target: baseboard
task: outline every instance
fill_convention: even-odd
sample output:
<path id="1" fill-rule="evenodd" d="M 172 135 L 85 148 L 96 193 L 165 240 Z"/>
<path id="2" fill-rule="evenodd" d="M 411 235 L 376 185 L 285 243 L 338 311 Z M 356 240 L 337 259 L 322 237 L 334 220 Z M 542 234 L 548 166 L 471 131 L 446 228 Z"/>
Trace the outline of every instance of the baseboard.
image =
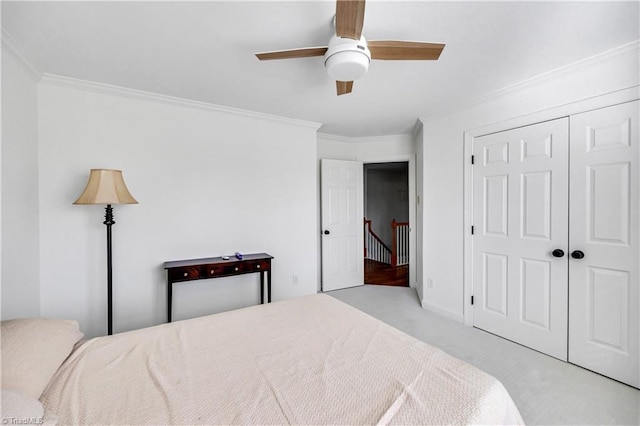
<path id="1" fill-rule="evenodd" d="M 447 318 L 460 323 L 464 323 L 464 317 L 463 315 L 437 305 L 432 304 L 425 302 L 423 299 L 421 302 L 422 307 L 427 310 L 440 315 Z"/>

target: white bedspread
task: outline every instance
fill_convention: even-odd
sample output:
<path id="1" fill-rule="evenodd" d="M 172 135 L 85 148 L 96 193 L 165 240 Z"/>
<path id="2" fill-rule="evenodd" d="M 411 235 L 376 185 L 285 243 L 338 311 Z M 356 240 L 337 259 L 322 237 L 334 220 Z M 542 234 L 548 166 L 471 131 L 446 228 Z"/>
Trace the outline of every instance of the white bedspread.
<path id="1" fill-rule="evenodd" d="M 474 367 L 403 333 L 329 296 L 315 295 L 297 299 L 243 309 L 90 340 L 80 346 L 60 368 L 41 398 L 47 410 L 58 416 L 60 424 L 419 424 L 523 424 L 518 410 L 500 382 Z"/>

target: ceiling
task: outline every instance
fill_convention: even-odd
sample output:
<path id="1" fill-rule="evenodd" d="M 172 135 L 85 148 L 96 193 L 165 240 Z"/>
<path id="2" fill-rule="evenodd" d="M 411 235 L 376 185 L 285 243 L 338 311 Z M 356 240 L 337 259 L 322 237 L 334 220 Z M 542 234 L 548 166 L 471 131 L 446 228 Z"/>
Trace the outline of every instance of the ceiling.
<path id="1" fill-rule="evenodd" d="M 255 52 L 321 45 L 326 45 L 333 32 L 334 1 L 316 1 L 102 2 L 2 2 L 2 25 L 41 72 L 110 84 L 226 106 L 322 123 L 320 132 L 348 137 L 362 137 L 411 133 L 417 118 L 429 116 L 472 101 L 479 96 L 640 38 L 640 2 L 607 1 L 603 2 L 533 2 L 367 1 L 363 34 L 370 40 L 398 39 L 447 43 L 439 61 L 372 61 L 367 76 L 355 82 L 353 94 L 336 97 L 334 84 L 325 73 L 322 57 L 261 62 L 254 57 Z"/>

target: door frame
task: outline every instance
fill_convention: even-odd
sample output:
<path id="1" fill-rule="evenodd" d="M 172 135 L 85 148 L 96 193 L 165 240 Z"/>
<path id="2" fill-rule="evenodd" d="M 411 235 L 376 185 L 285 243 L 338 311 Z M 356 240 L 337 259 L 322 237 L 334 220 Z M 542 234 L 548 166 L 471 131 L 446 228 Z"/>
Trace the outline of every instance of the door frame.
<path id="1" fill-rule="evenodd" d="M 473 168 L 471 162 L 474 139 L 478 137 L 565 117 L 576 114 L 632 101 L 640 99 L 640 87 L 634 87 L 590 98 L 577 101 L 567 104 L 538 111 L 521 116 L 509 118 L 502 121 L 463 131 L 463 224 L 464 228 L 463 249 L 463 309 L 464 325 L 473 326 L 473 307 L 470 302 L 473 294 L 473 266 L 472 262 L 473 246 L 473 240 L 470 229 L 473 225 Z"/>
<path id="2" fill-rule="evenodd" d="M 408 188 L 409 210 L 410 236 L 409 239 L 409 286 L 415 289 L 417 285 L 417 228 L 419 225 L 416 221 L 417 217 L 416 169 L 416 154 L 402 154 L 398 155 L 369 156 L 365 155 L 356 159 L 364 164 L 379 163 L 408 162 Z"/>

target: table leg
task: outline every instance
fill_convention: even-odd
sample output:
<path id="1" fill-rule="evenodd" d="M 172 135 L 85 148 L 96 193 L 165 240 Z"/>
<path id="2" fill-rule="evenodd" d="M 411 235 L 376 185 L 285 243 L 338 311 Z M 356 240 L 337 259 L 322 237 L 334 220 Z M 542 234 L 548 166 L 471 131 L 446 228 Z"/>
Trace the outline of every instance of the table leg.
<path id="1" fill-rule="evenodd" d="M 167 299 L 168 315 L 167 314 L 168 321 L 166 322 L 170 323 L 172 320 L 172 287 L 173 283 L 169 280 L 167 284 L 168 286 L 168 297 Z"/>
<path id="2" fill-rule="evenodd" d="M 267 272 L 267 303 L 271 303 L 271 271 L 270 268 Z"/>
<path id="3" fill-rule="evenodd" d="M 260 294 L 261 300 L 260 298 L 261 304 L 264 304 L 264 272 L 259 272 L 260 278 Z"/>

